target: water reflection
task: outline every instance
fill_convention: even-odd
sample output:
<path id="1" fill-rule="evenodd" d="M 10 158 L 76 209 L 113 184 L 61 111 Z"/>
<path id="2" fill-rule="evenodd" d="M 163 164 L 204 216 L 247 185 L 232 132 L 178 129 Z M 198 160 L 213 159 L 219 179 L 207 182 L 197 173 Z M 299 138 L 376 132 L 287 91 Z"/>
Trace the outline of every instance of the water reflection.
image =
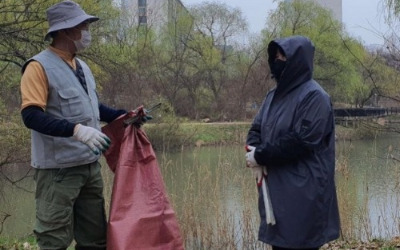
<path id="1" fill-rule="evenodd" d="M 258 225 L 257 198 L 255 183 L 250 171 L 244 167 L 244 150 L 242 145 L 212 147 L 190 148 L 177 152 L 157 152 L 158 158 L 170 199 L 178 216 L 184 234 L 187 239 L 192 239 L 192 247 L 196 248 L 195 244 L 205 244 L 196 240 L 199 235 L 208 233 L 214 237 L 218 237 L 225 232 L 220 231 L 230 225 L 234 228 L 230 234 L 237 239 L 237 244 L 244 246 L 245 240 L 244 234 L 249 234 L 251 238 L 256 238 Z M 342 231 L 345 239 L 354 238 L 366 240 L 374 238 L 391 238 L 400 234 L 399 226 L 400 222 L 400 163 L 392 158 L 391 154 L 400 159 L 400 141 L 398 136 L 386 136 L 375 140 L 357 141 L 337 141 L 337 171 L 336 178 L 342 223 Z M 0 185 L 2 193 L 0 197 L 0 217 L 4 212 L 11 215 L 5 222 L 1 236 L 22 237 L 31 234 L 35 215 L 34 194 L 25 191 L 34 189 L 32 178 L 27 178 L 16 186 L 4 181 Z M 105 194 L 107 201 L 110 196 L 113 176 L 105 166 L 103 173 L 106 185 Z M 24 173 L 27 168 L 11 171 Z"/>
<path id="2" fill-rule="evenodd" d="M 390 156 L 399 156 L 399 152 L 393 149 L 400 149 L 400 138 L 396 135 L 371 140 L 347 142 L 337 142 L 337 179 L 338 195 L 341 209 L 342 229 L 347 236 L 365 240 L 369 240 L 375 238 L 389 239 L 400 234 L 399 227 L 400 195 L 399 183 L 400 167 L 399 163 Z"/>
<path id="3" fill-rule="evenodd" d="M 34 184 L 32 175 L 33 171 L 29 171 L 31 167 L 12 168 L 3 166 L 1 173 L 5 176 L 7 176 L 7 180 L 1 178 L 0 185 L 0 222 L 5 219 L 1 236 L 20 237 L 31 233 L 32 229 L 31 229 L 34 222 L 35 211 L 34 196 Z"/>

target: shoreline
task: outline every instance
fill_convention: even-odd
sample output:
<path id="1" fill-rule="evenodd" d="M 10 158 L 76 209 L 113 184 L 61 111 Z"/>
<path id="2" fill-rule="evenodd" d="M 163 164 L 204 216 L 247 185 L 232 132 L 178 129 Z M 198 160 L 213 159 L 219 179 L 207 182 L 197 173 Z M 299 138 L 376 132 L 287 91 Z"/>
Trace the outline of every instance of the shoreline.
<path id="1" fill-rule="evenodd" d="M 170 149 L 179 148 L 183 146 L 188 147 L 195 147 L 219 145 L 234 144 L 245 145 L 247 134 L 252 122 L 218 122 L 214 123 L 196 122 L 185 122 L 183 123 L 174 124 L 158 123 L 150 123 L 145 125 L 143 129 L 144 129 L 153 145 L 156 148 Z M 361 126 L 359 127 L 346 127 L 339 125 L 335 126 L 336 141 L 358 140 L 375 138 L 378 136 L 382 136 L 386 133 L 375 129 L 369 129 Z"/>

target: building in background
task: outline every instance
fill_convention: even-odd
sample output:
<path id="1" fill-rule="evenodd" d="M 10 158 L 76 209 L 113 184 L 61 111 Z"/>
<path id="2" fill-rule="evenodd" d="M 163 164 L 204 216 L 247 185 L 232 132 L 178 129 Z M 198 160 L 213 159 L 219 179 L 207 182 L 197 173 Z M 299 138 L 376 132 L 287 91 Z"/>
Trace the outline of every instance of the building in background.
<path id="1" fill-rule="evenodd" d="M 339 21 L 342 22 L 342 0 L 311 0 L 319 4 L 323 7 L 330 10 L 335 18 Z M 292 0 L 286 0 L 284 1 L 289 2 L 294 1 Z"/>
<path id="2" fill-rule="evenodd" d="M 318 3 L 322 6 L 332 11 L 333 15 L 338 21 L 342 22 L 342 0 L 313 0 Z"/>
<path id="3" fill-rule="evenodd" d="M 150 28 L 158 29 L 164 25 L 168 23 L 173 23 L 179 18 L 182 13 L 189 13 L 185 7 L 180 0 L 121 0 L 121 8 L 122 14 L 121 18 L 123 26 L 128 27 L 134 27 L 140 25 L 146 26 Z"/>

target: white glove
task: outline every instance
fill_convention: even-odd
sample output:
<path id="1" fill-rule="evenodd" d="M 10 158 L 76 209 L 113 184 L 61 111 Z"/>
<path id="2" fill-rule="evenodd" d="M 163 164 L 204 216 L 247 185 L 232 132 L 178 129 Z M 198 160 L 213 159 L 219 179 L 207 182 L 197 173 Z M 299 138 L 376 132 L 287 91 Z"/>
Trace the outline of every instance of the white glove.
<path id="1" fill-rule="evenodd" d="M 104 151 L 108 149 L 111 142 L 111 141 L 105 134 L 98 130 L 94 128 L 86 126 L 79 124 L 77 124 L 74 129 L 74 133 L 73 135 L 76 140 L 80 141 L 89 146 L 90 149 L 97 155 Z"/>
<path id="2" fill-rule="evenodd" d="M 254 154 L 256 147 L 255 147 L 248 145 L 246 146 L 246 150 L 248 150 L 248 152 L 246 154 L 246 162 L 248 167 L 252 167 L 259 166 L 254 157 Z"/>
<path id="3" fill-rule="evenodd" d="M 264 175 L 263 177 L 263 168 L 265 167 L 261 166 L 257 166 L 259 165 L 255 166 L 254 166 L 250 168 L 252 171 L 253 175 L 256 179 L 257 185 L 260 186 L 261 186 Z"/>

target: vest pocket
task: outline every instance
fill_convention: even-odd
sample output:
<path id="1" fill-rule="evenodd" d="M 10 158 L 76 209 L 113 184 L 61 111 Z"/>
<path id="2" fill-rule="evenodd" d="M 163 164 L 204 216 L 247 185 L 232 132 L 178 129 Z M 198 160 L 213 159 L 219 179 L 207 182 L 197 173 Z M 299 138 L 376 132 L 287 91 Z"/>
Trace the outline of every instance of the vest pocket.
<path id="1" fill-rule="evenodd" d="M 77 165 L 81 165 L 87 162 L 93 162 L 97 160 L 98 156 L 93 153 L 88 146 L 72 138 L 54 137 L 54 153 L 55 161 L 59 164 L 69 164 L 74 163 Z"/>
<path id="2" fill-rule="evenodd" d="M 60 98 L 60 108 L 63 116 L 70 117 L 78 116 L 82 114 L 84 110 L 83 103 L 82 101 L 78 90 L 74 88 L 66 88 L 68 89 L 63 89 L 58 91 L 58 94 Z"/>

